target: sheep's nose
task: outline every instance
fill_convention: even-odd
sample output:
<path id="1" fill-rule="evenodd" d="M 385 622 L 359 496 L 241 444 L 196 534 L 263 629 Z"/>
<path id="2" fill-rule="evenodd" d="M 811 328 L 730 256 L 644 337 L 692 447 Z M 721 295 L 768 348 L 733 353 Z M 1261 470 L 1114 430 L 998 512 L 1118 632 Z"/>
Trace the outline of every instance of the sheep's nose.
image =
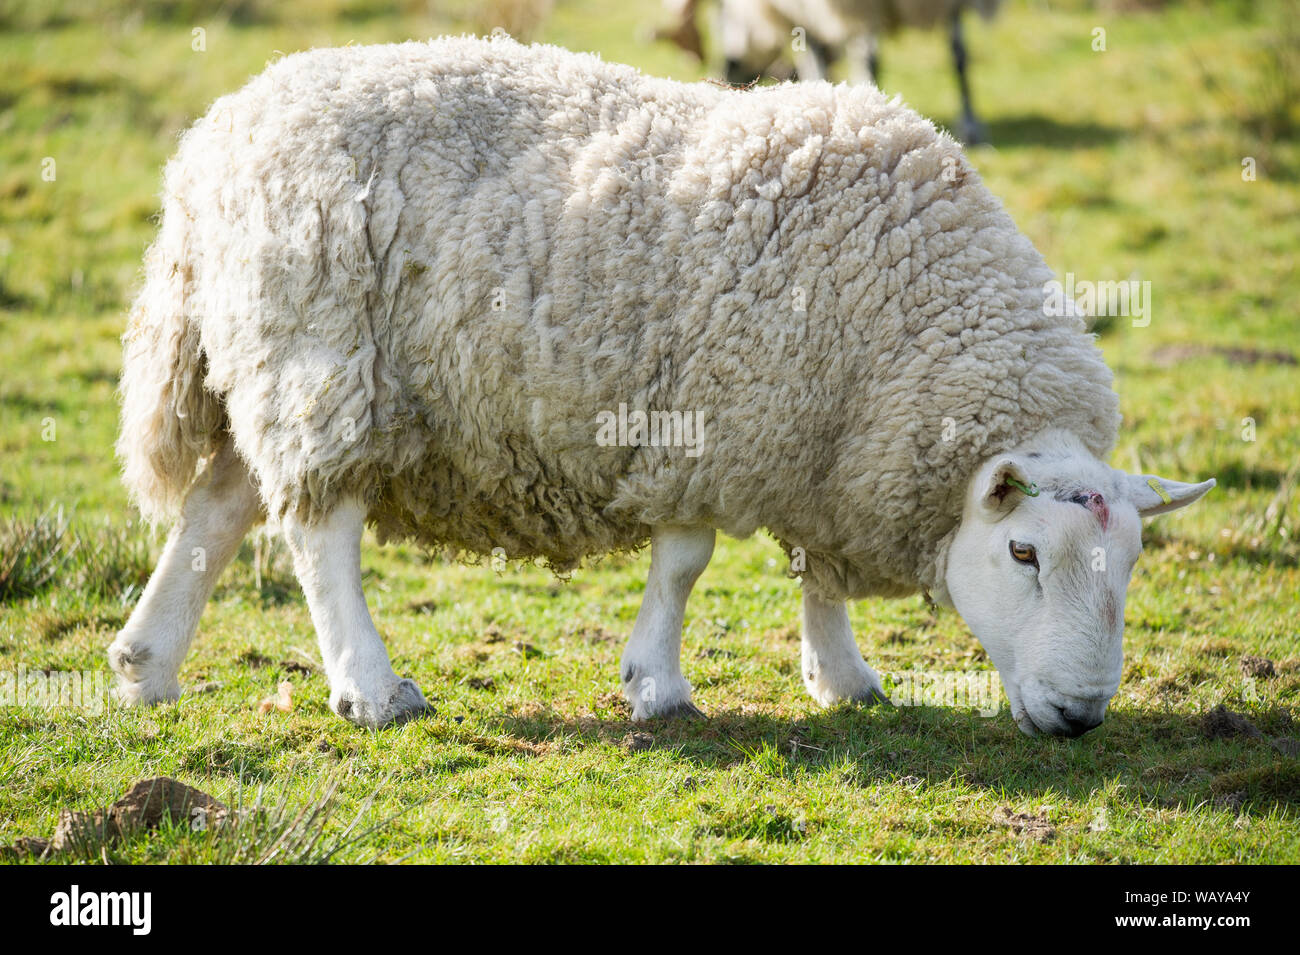
<path id="1" fill-rule="evenodd" d="M 1086 706 L 1056 707 L 1066 729 L 1061 734 L 1072 738 L 1080 736 L 1101 724 L 1103 720 L 1104 703 L 1094 706 Z"/>

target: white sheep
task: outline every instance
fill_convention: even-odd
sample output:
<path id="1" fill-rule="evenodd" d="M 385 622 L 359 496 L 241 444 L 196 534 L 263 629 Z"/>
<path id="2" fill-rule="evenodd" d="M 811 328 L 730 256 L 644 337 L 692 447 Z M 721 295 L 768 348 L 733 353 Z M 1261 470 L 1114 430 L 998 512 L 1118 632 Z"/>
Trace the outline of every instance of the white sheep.
<path id="1" fill-rule="evenodd" d="M 725 60 L 727 81 L 745 86 L 766 72 L 779 71 L 783 62 L 791 59 L 801 80 L 826 79 L 831 61 L 845 57 L 851 82 L 879 82 L 878 38 L 905 27 L 927 30 L 947 26 L 962 105 L 958 128 L 959 137 L 969 144 L 983 141 L 986 132 L 974 113 L 967 74 L 967 55 L 962 26 L 962 13 L 972 9 L 988 20 L 996 14 L 1002 0 L 720 0 L 717 28 Z M 659 34 L 702 58 L 696 25 L 698 0 L 665 0 L 664 6 L 673 18 L 674 25 Z"/>
<path id="2" fill-rule="evenodd" d="M 716 529 L 741 538 L 767 527 L 803 569 L 803 679 L 820 702 L 881 697 L 883 687 L 854 644 L 844 600 L 925 591 L 960 610 L 1000 671 L 1017 721 L 1026 731 L 1075 732 L 1096 722 L 1118 683 L 1124 592 L 1139 542 L 1138 516 L 1188 504 L 1211 487 L 1122 475 L 1103 464 L 1119 423 L 1110 374 L 1078 318 L 1042 304 L 1051 273 L 947 135 L 874 88 L 810 83 L 741 91 L 667 81 L 556 48 L 461 38 L 319 51 L 289 56 L 213 107 L 188 133 L 166 170 L 163 221 L 126 334 L 120 451 L 127 483 L 147 517 L 176 520 L 156 571 L 109 654 L 127 701 L 177 699 L 179 670 L 214 582 L 251 526 L 268 518 L 286 537 L 318 633 L 334 711 L 370 728 L 416 714 L 427 705 L 415 682 L 395 675 L 362 595 L 359 550 L 363 527 L 473 554 L 542 559 L 562 571 L 592 556 L 651 544 L 650 578 L 621 668 L 634 719 L 694 711 L 678 659 L 686 597 L 711 556 Z"/>

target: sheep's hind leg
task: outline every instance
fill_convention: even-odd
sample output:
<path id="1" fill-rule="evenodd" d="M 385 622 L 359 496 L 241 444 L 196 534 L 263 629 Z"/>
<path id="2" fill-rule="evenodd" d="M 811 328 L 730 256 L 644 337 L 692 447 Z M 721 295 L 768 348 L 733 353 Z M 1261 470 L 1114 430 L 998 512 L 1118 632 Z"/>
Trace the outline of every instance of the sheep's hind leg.
<path id="1" fill-rule="evenodd" d="M 623 655 L 620 670 L 625 695 L 631 707 L 634 721 L 655 717 L 704 716 L 691 701 L 691 687 L 680 672 L 681 638 L 686 602 L 695 582 L 710 560 L 716 542 L 713 528 L 655 528 L 651 542 L 651 563 L 643 599 L 631 636 Z"/>
<path id="2" fill-rule="evenodd" d="M 821 704 L 829 706 L 842 701 L 888 702 L 879 676 L 863 659 L 853 635 L 845 603 L 841 601 L 826 601 L 815 595 L 805 585 L 803 594 L 802 670 L 805 684 L 810 694 Z"/>
<path id="3" fill-rule="evenodd" d="M 204 472 L 189 492 L 157 566 L 131 616 L 108 650 L 110 664 L 119 676 L 118 696 L 129 704 L 146 704 L 176 700 L 180 694 L 178 675 L 206 603 L 223 569 L 230 563 L 246 533 L 260 517 L 261 505 L 247 470 L 229 439 L 209 460 Z"/>
<path id="4" fill-rule="evenodd" d="M 324 665 L 331 692 L 329 705 L 337 714 L 361 726 L 372 729 L 412 718 L 432 709 L 413 680 L 399 678 L 392 668 L 387 651 L 370 615 L 361 585 L 360 548 L 366 513 L 358 501 L 346 501 L 317 522 L 307 523 L 294 516 L 284 520 L 284 532 L 319 640 Z"/>

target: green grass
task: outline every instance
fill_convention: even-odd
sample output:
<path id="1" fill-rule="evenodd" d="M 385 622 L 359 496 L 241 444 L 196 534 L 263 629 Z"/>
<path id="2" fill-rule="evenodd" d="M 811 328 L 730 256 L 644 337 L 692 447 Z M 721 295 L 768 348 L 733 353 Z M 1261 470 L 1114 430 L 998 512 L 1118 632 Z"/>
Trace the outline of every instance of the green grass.
<path id="1" fill-rule="evenodd" d="M 365 547 L 363 561 L 372 608 L 399 671 L 420 681 L 438 716 L 372 735 L 332 716 L 309 617 L 280 547 L 266 546 L 256 574 L 251 540 L 217 589 L 181 679 L 210 691 L 146 711 L 0 708 L 0 844 L 52 831 L 60 809 L 104 806 L 141 778 L 171 774 L 233 805 L 251 805 L 258 786 L 283 810 L 261 829 L 223 835 L 170 826 L 111 847 L 105 857 L 122 861 L 252 860 L 336 781 L 322 840 L 342 861 L 701 861 L 1300 862 L 1300 766 L 1286 751 L 1300 690 L 1300 476 L 1300 369 L 1268 353 L 1299 353 L 1297 35 L 1280 3 L 1193 3 L 1127 11 L 1073 2 L 1012 4 L 994 24 L 970 24 L 975 97 L 995 143 L 971 159 L 1055 269 L 1089 280 L 1150 280 L 1155 310 L 1148 328 L 1110 317 L 1097 325 L 1122 398 L 1125 424 L 1113 463 L 1190 480 L 1216 475 L 1221 486 L 1197 507 L 1154 521 L 1128 597 L 1125 677 L 1104 726 L 1075 741 L 1024 738 L 1009 720 L 951 707 L 817 709 L 798 676 L 797 583 L 786 578 L 771 540 L 722 541 L 689 606 L 683 664 L 708 723 L 630 725 L 617 691 L 617 662 L 642 592 L 647 559 L 609 559 L 561 583 L 538 569 L 451 565 L 407 547 Z M 160 168 L 181 130 L 211 102 L 281 53 L 316 45 L 401 39 L 493 25 L 470 6 L 299 0 L 226 4 L 220 17 L 200 3 L 97 4 L 1 3 L 0 8 L 0 467 L 0 671 L 105 669 L 104 649 L 129 611 L 154 540 L 134 524 L 111 459 L 122 316 L 154 225 Z M 880 671 L 989 669 L 988 659 L 954 613 L 933 614 L 917 599 L 855 603 L 850 612 L 866 657 Z M 560 2 L 538 37 L 684 79 L 706 70 L 645 37 L 660 15 L 655 0 Z M 884 86 L 943 124 L 957 113 L 945 42 L 938 34 L 908 33 L 883 44 Z M 1247 716 L 1261 736 L 1210 737 L 1201 717 L 1220 702 Z M 998 822 L 998 807 L 1045 816 L 1056 836 L 1041 841 Z M 294 683 L 292 713 L 257 711 L 283 678 Z M 1274 660 L 1273 676 L 1244 677 L 1243 655 Z M 354 818 L 376 829 L 354 844 L 341 837 Z M 624 742 L 634 729 L 654 736 L 642 751 Z M 1090 49 L 1096 26 L 1107 29 L 1107 51 Z M 206 53 L 190 49 L 194 27 L 205 28 Z M 1242 181 L 1242 158 L 1255 158 L 1256 180 Z M 41 179 L 44 158 L 55 159 L 55 181 Z"/>

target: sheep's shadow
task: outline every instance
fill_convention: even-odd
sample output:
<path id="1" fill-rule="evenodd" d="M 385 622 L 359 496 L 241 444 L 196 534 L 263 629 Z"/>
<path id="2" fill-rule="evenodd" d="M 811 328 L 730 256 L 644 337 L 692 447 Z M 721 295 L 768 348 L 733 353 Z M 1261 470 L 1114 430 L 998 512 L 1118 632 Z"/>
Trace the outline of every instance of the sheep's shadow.
<path id="1" fill-rule="evenodd" d="M 1017 116 L 1004 116 L 987 120 L 989 142 L 999 149 L 1035 146 L 1063 149 L 1073 149 L 1112 144 L 1126 133 L 1123 129 L 1104 125 L 1089 121 L 1073 122 L 1042 114 L 1026 114 Z"/>
<path id="2" fill-rule="evenodd" d="M 1280 752 L 1277 745 L 1296 746 L 1295 729 L 1281 710 L 1260 723 L 1284 734 L 1224 738 L 1208 736 L 1201 715 L 1128 711 L 1111 714 L 1101 728 L 1075 740 L 1021 735 L 1004 710 L 990 719 L 972 711 L 941 707 L 842 707 L 791 720 L 729 710 L 711 712 L 707 720 L 652 720 L 633 724 L 627 717 L 565 716 L 547 708 L 499 717 L 504 733 L 535 744 L 560 740 L 666 754 L 688 766 L 719 770 L 753 762 L 756 771 L 767 773 L 837 773 L 851 785 L 891 784 L 912 788 L 958 781 L 1009 800 L 1065 796 L 1084 801 L 1100 789 L 1129 804 L 1187 810 L 1204 805 L 1256 815 L 1278 812 L 1289 817 L 1300 817 L 1300 760 Z"/>

